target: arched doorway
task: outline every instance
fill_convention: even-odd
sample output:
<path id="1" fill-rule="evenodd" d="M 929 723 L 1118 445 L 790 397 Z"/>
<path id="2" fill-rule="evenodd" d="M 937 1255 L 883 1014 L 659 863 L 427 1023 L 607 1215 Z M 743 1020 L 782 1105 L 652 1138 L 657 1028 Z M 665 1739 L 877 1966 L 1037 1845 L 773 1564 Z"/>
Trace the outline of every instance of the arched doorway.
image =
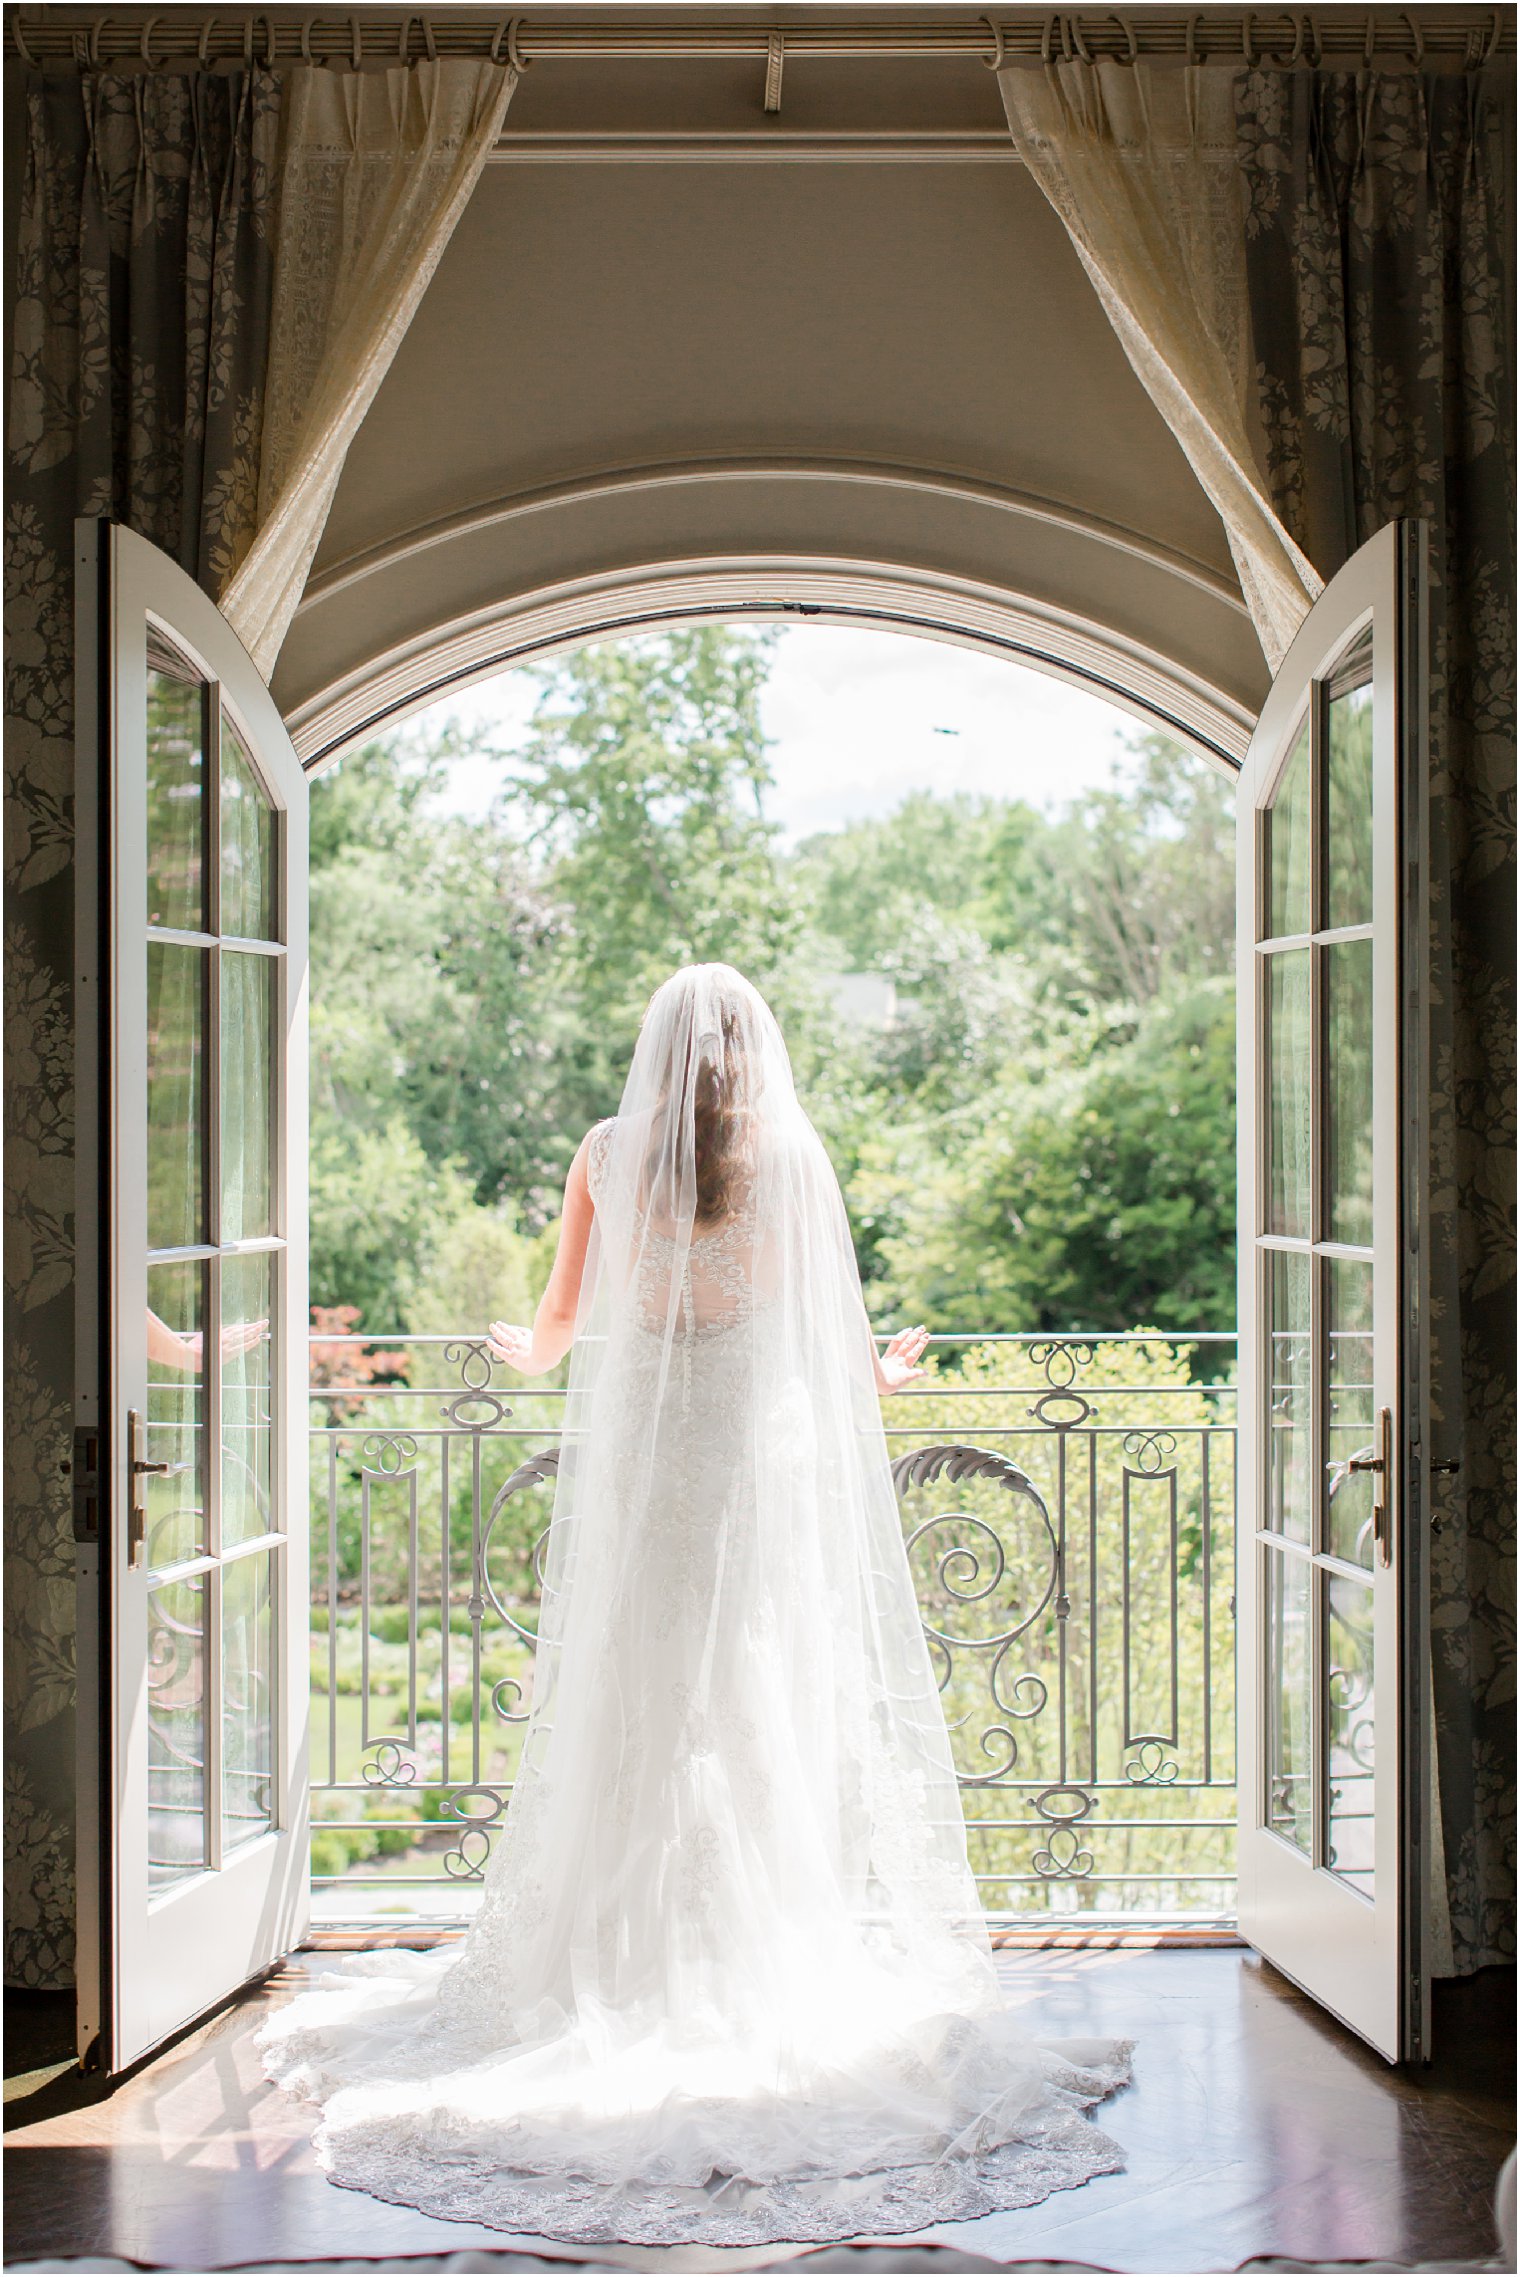
<path id="1" fill-rule="evenodd" d="M 924 1304 L 949 1389 L 940 1400 L 892 1414 L 888 1443 L 905 1458 L 947 1433 L 1007 1455 L 1011 1472 L 951 1495 L 927 1481 L 906 1491 L 927 1620 L 962 1734 L 966 1803 L 987 1905 L 1000 1917 L 1179 1915 L 1217 1924 L 1232 1904 L 1233 1289 L 1185 1323 L 1144 1307 L 1105 1322 L 1079 1299 L 1037 1333 L 1031 1316 L 980 1311 L 966 1281 Z M 320 1395 L 314 1417 L 318 1623 L 314 1754 L 318 1919 L 351 1927 L 412 1903 L 434 1920 L 467 1913 L 511 1784 L 513 1728 L 531 1677 L 532 1551 L 546 1511 L 540 1456 L 554 1445 L 558 1398 L 494 1376 L 479 1332 L 491 1295 L 468 1298 L 455 1268 L 430 1285 L 422 1318 L 370 1306 L 360 1322 L 336 1317 L 369 1276 L 356 1254 L 353 1278 L 321 1286 Z M 338 868 L 318 889 L 345 974 L 392 997 L 391 936 L 412 933 L 427 866 L 410 852 L 394 861 L 377 931 L 344 928 Z M 445 1621 L 455 1619 L 459 1730 L 430 1716 L 428 1730 L 361 1745 L 354 1693 L 361 1639 L 373 1635 L 368 1677 L 391 1704 L 372 1729 L 399 1734 L 407 1708 L 392 1679 L 420 1653 L 430 1705 L 447 1689 Z M 945 630 L 886 616 L 905 599 L 882 578 L 785 617 L 792 646 L 808 647 L 818 626 L 893 628 L 889 647 L 922 650 Z M 634 618 L 610 610 L 585 645 L 677 625 L 774 623 L 744 584 L 713 579 L 686 603 Z M 371 1103 L 349 1093 L 320 1151 L 314 1195 L 326 1197 L 331 1178 L 373 1191 Z M 986 1616 L 984 1576 L 966 1593 L 944 1581 L 979 1545 L 1028 1613 L 1007 1636 Z M 996 664 L 1014 713 L 1030 632 L 1021 643 L 955 629 L 957 644 Z M 582 646 L 559 613 L 518 628 L 517 664 Z M 1215 999 L 1208 1032 L 1226 1125 L 1234 1023 L 1228 1002 Z M 1227 836 L 1216 849 L 1225 887 L 1215 898 L 1224 976 L 1229 974 L 1234 857 Z M 1229 1254 L 1234 1137 L 1210 1133 L 1228 1163 L 1208 1239 Z M 457 656 L 418 660 L 420 701 L 463 685 Z M 421 1523 L 424 1614 L 411 1605 L 408 1530 Z M 1006 1104 L 978 1086 L 977 1099 L 934 1103 L 934 1121 L 978 1104 L 995 1120 Z M 572 1111 L 565 1128 L 616 1109 L 616 1090 Z M 363 1012 L 349 992 L 332 1016 L 340 1033 Z M 836 977 L 866 994 L 881 974 L 855 970 Z M 472 1240 L 488 1251 L 499 1231 L 483 1212 Z M 518 1278 L 501 1235 L 501 1285 Z M 988 1061 L 1018 1056 L 1011 1029 Z M 324 977 L 314 939 L 314 998 L 320 1010 Z M 727 945 L 693 944 L 684 954 L 735 954 Z M 1094 680 L 1067 667 L 1061 679 L 1087 692 Z M 343 812 L 355 817 L 357 786 L 343 782 Z M 483 1605 L 469 1577 L 480 1566 L 489 1576 Z M 964 1541 L 945 1530 L 975 1508 Z M 1027 1633 L 1054 1602 L 1046 1636 Z M 1009 1494 L 1018 1469 L 1032 1493 Z"/>

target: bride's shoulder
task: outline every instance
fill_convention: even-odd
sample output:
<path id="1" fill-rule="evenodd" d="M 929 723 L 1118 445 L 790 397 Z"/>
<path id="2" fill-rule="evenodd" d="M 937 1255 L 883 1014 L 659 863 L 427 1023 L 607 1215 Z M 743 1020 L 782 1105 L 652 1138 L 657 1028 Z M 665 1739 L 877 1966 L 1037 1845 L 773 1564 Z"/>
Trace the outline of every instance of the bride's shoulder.
<path id="1" fill-rule="evenodd" d="M 583 1150 L 587 1182 L 594 1203 L 611 1155 L 613 1141 L 620 1127 L 620 1117 L 614 1116 L 601 1120 L 592 1126 L 583 1143 Z"/>

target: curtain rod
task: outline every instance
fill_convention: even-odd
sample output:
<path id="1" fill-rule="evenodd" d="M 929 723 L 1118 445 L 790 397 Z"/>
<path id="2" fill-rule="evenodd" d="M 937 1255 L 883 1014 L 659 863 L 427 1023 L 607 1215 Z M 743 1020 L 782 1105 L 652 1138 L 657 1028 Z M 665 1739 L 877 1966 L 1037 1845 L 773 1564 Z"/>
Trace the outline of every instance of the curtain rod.
<path id="1" fill-rule="evenodd" d="M 1000 61 L 1099 56 L 1304 61 L 1392 56 L 1460 58 L 1470 65 L 1516 50 L 1515 9 L 1428 5 L 1411 9 L 1149 10 L 1135 19 L 1119 13 L 1025 11 L 970 17 L 959 23 L 831 23 L 778 11 L 768 24 L 560 21 L 448 6 L 435 13 L 372 9 L 343 14 L 276 9 L 231 13 L 182 4 L 166 9 L 7 11 L 6 51 L 39 62 L 184 64 L 254 56 L 264 62 L 368 62 L 433 55 L 509 57 L 519 63 L 586 60 L 753 60 L 764 65 L 779 34 L 787 61 L 830 58 Z"/>

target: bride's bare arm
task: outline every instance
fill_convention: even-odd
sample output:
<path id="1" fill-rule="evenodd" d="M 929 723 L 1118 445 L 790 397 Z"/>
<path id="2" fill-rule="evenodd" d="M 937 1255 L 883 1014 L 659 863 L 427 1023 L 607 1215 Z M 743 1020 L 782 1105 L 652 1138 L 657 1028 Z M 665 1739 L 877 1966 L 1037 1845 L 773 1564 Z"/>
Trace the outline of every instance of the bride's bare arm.
<path id="1" fill-rule="evenodd" d="M 530 1376 L 546 1373 L 562 1359 L 574 1341 L 577 1310 L 594 1212 L 587 1177 L 588 1139 L 579 1148 L 567 1178 L 555 1262 L 531 1329 L 500 1321 L 490 1323 L 489 1342 L 493 1356 L 518 1373 Z"/>

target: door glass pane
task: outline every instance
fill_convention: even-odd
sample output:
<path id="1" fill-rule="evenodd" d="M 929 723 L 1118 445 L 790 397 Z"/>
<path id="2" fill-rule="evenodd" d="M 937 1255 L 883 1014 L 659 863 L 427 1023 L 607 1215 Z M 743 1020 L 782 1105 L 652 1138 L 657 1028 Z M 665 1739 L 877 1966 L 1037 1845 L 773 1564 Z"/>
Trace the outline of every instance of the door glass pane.
<path id="1" fill-rule="evenodd" d="M 1310 731 L 1306 713 L 1265 819 L 1266 883 L 1268 938 L 1305 934 L 1311 930 L 1310 868 Z"/>
<path id="2" fill-rule="evenodd" d="M 205 1146 L 202 1073 L 207 951 L 150 939 L 147 949 L 148 1019 L 147 1219 L 149 1248 L 160 1249 L 192 1245 L 205 1239 L 203 1159 Z"/>
<path id="3" fill-rule="evenodd" d="M 157 1569 L 205 1552 L 205 1444 L 206 1402 L 203 1359 L 205 1265 L 187 1261 L 150 1266 L 148 1273 L 146 1460 L 170 1465 L 168 1473 L 145 1478 L 146 1564 Z"/>
<path id="4" fill-rule="evenodd" d="M 225 1243 L 258 1237 L 272 1232 L 271 1127 L 274 1103 L 271 1054 L 275 960 L 260 953 L 221 951 L 221 1124 L 222 1238 Z"/>
<path id="5" fill-rule="evenodd" d="M 1267 1526 L 1305 1544 L 1311 1537 L 1311 1409 L 1310 1258 L 1296 1253 L 1272 1252 L 1270 1275 L 1270 1416 Z"/>
<path id="6" fill-rule="evenodd" d="M 1307 1560 L 1267 1549 L 1265 1555 L 1265 1613 L 1268 1626 L 1266 1723 L 1267 1727 L 1267 1826 L 1307 1854 L 1312 1855 L 1313 1788 L 1311 1695 L 1310 1566 Z"/>
<path id="7" fill-rule="evenodd" d="M 1373 1267 L 1369 1261 L 1326 1259 L 1329 1345 L 1326 1418 L 1327 1522 L 1325 1546 L 1329 1553 L 1370 1568 L 1373 1563 L 1372 1522 L 1373 1476 L 1348 1469 L 1353 1456 L 1371 1457 L 1376 1454 L 1372 1372 L 1373 1358 L 1372 1311 Z"/>
<path id="8" fill-rule="evenodd" d="M 221 1524 L 224 1549 L 271 1531 L 272 1436 L 271 1385 L 272 1257 L 261 1255 L 224 1259 L 221 1266 Z"/>
<path id="9" fill-rule="evenodd" d="M 274 1653 L 274 1610 L 275 1552 L 235 1560 L 225 1568 L 223 1581 L 222 1650 L 223 1841 L 227 1850 L 266 1831 L 273 1825 Z"/>
<path id="10" fill-rule="evenodd" d="M 1370 627 L 1361 634 L 1329 680 L 1327 714 L 1328 747 L 1326 845 L 1327 891 L 1326 925 L 1332 929 L 1372 922 L 1372 801 L 1373 726 L 1372 639 Z"/>
<path id="11" fill-rule="evenodd" d="M 1310 1173 L 1311 1149 L 1310 1088 L 1311 1078 L 1310 949 L 1277 952 L 1268 957 L 1268 1038 L 1269 1130 L 1268 1231 L 1302 1239 L 1310 1235 L 1311 1194 Z"/>
<path id="12" fill-rule="evenodd" d="M 1370 1898 L 1374 1895 L 1375 1877 L 1373 1635 L 1373 1595 L 1371 1586 L 1343 1576 L 1326 1575 L 1325 1687 L 1327 1838 L 1326 1864 Z"/>
<path id="13" fill-rule="evenodd" d="M 251 938 L 274 938 L 274 808 L 259 781 L 241 739 L 230 719 L 224 715 L 221 742 L 221 933 Z"/>
<path id="14" fill-rule="evenodd" d="M 206 689 L 203 683 L 150 663 L 147 678 L 147 917 L 149 924 L 185 930 L 205 931 L 205 827 L 204 772 Z"/>
<path id="15" fill-rule="evenodd" d="M 150 1590 L 148 1601 L 148 1739 L 149 1883 L 156 1891 L 202 1868 L 205 1857 L 205 1611 L 208 1575 L 203 1573 Z"/>
<path id="16" fill-rule="evenodd" d="M 1327 945 L 1323 952 L 1328 1003 L 1327 1066 L 1328 1095 L 1329 1239 L 1361 1246 L 1371 1246 L 1373 1225 L 1373 1095 L 1372 1040 L 1373 942 L 1366 939 Z"/>

